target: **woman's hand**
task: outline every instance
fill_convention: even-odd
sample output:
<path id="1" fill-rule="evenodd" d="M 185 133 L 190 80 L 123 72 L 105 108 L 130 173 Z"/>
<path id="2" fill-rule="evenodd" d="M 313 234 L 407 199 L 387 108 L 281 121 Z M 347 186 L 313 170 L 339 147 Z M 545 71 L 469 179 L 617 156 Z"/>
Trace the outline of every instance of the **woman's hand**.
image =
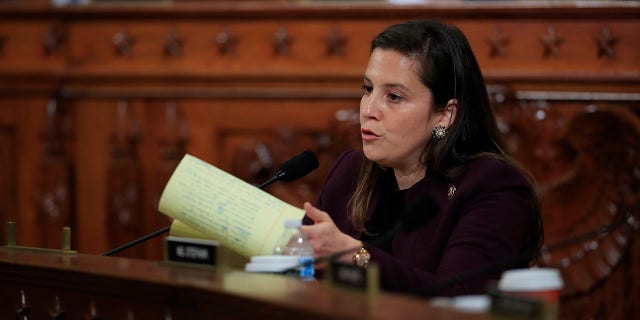
<path id="1" fill-rule="evenodd" d="M 316 257 L 332 254 L 341 251 L 351 249 L 355 249 L 360 245 L 360 241 L 340 231 L 327 213 L 314 207 L 309 203 L 305 201 L 304 208 L 307 216 L 314 221 L 314 225 L 303 225 L 301 229 L 313 247 Z M 351 254 L 344 254 L 338 260 L 345 262 L 351 262 Z"/>

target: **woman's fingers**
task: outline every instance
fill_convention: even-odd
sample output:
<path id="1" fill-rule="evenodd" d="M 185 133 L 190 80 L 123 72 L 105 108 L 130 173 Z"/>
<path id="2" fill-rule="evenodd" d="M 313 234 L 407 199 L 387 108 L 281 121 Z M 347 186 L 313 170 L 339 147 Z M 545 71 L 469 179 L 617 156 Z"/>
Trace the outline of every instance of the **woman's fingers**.
<path id="1" fill-rule="evenodd" d="M 304 207 L 307 216 L 314 221 L 314 225 L 305 225 L 300 228 L 310 242 L 316 254 L 324 254 L 328 252 L 332 246 L 332 244 L 335 240 L 335 233 L 339 231 L 333 222 L 330 216 L 325 212 L 316 208 L 306 201 Z"/>
<path id="2" fill-rule="evenodd" d="M 310 242 L 316 255 L 323 255 L 330 254 L 355 247 L 359 245 L 359 241 L 339 230 L 330 216 L 327 212 L 318 209 L 307 202 L 303 206 L 308 217 L 314 221 L 314 225 L 305 225 L 300 228 Z"/>
<path id="3" fill-rule="evenodd" d="M 306 213 L 307 216 L 313 220 L 316 224 L 321 222 L 328 221 L 332 221 L 328 214 L 325 212 L 316 208 L 308 202 L 304 202 L 304 209 Z"/>

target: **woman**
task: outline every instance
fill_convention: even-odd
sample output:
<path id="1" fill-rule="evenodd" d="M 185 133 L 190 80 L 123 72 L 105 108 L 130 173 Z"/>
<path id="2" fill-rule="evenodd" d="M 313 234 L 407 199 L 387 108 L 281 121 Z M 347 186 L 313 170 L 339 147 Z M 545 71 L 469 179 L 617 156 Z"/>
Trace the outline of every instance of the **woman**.
<path id="1" fill-rule="evenodd" d="M 498 278 L 503 270 L 497 267 L 459 283 L 441 284 L 487 266 L 496 261 L 524 254 L 527 258 L 507 267 L 527 267 L 542 242 L 542 228 L 538 200 L 531 181 L 500 148 L 499 135 L 481 72 L 466 38 L 457 28 L 434 21 L 419 20 L 391 26 L 373 39 L 368 65 L 364 75 L 363 94 L 360 105 L 360 120 L 363 151 L 346 151 L 335 163 L 315 204 L 305 203 L 305 224 L 302 228 L 318 256 L 360 247 L 354 254 L 344 255 L 339 259 L 365 267 L 369 262 L 375 262 L 380 270 L 381 284 L 384 289 L 403 292 L 420 291 L 435 295 L 453 295 L 485 292 L 487 283 Z"/>

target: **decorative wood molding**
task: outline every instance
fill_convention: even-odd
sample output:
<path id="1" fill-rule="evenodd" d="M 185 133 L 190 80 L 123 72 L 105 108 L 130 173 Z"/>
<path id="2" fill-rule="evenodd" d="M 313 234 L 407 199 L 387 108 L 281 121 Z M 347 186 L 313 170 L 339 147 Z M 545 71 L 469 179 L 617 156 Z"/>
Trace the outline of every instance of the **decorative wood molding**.
<path id="1" fill-rule="evenodd" d="M 163 147 L 162 157 L 163 161 L 168 161 L 172 163 L 181 160 L 185 153 L 185 148 L 189 138 L 189 128 L 188 124 L 183 117 L 178 107 L 178 102 L 174 100 L 166 101 L 165 110 L 165 126 L 166 124 L 164 135 L 161 139 L 161 144 Z"/>
<path id="2" fill-rule="evenodd" d="M 631 102 L 636 102 L 640 101 L 640 93 L 616 92 L 590 92 L 568 91 L 535 91 L 521 90 L 514 93 L 514 97 L 519 100 L 548 100 L 552 101 L 556 100 L 561 101 L 586 101 L 609 102 L 622 102 L 626 101 Z"/>
<path id="3" fill-rule="evenodd" d="M 254 87 L 237 88 L 233 89 L 221 87 L 223 88 L 200 87 L 194 86 L 185 88 L 181 87 L 166 88 L 161 86 L 146 86 L 138 88 L 111 87 L 105 86 L 96 88 L 70 87 L 63 93 L 65 98 L 74 99 L 85 99 L 89 98 L 102 99 L 141 99 L 145 98 L 166 99 L 228 99 L 233 100 L 256 99 L 327 99 L 359 99 L 362 94 L 362 90 L 354 84 L 353 88 L 339 89 L 341 88 L 328 88 L 262 87 L 258 88 Z"/>
<path id="4" fill-rule="evenodd" d="M 183 55 L 184 45 L 184 40 L 182 36 L 181 36 L 176 28 L 171 28 L 166 36 L 164 44 L 164 55 L 168 57 L 177 57 Z"/>
<path id="5" fill-rule="evenodd" d="M 20 290 L 20 292 L 18 300 L 18 305 L 16 309 L 16 316 L 17 314 L 19 320 L 28 320 L 28 317 L 31 312 L 32 308 L 31 307 L 28 303 L 27 300 L 26 295 L 24 292 L 24 290 Z"/>
<path id="6" fill-rule="evenodd" d="M 345 56 L 345 47 L 348 41 L 346 37 L 342 34 L 338 28 L 333 27 L 330 34 L 326 39 L 327 51 L 327 55 L 332 56 L 336 55 L 337 56 Z"/>
<path id="7" fill-rule="evenodd" d="M 179 17 L 186 20 L 199 19 L 254 19 L 268 16 L 279 21 L 287 21 L 301 19 L 330 17 L 334 19 L 378 20 L 399 17 L 409 19 L 424 18 L 426 14 L 434 18 L 468 18 L 471 14 L 474 19 L 500 19 L 517 17 L 528 20 L 579 18 L 585 18 L 606 20 L 615 17 L 635 20 L 640 9 L 634 1 L 608 1 L 604 4 L 596 2 L 570 1 L 535 1 L 535 3 L 504 3 L 500 1 L 457 3 L 432 6 L 418 5 L 397 6 L 386 4 L 354 3 L 347 7 L 340 3 L 312 5 L 303 2 L 263 1 L 256 1 L 250 5 L 238 5 L 227 3 L 208 2 L 165 5 L 121 5 L 117 3 L 94 6 L 86 6 L 80 9 L 69 5 L 52 10 L 50 5 L 8 5 L 0 6 L 0 17 L 7 16 L 13 18 L 42 18 L 55 14 L 70 19 L 135 19 L 139 21 L 147 21 L 151 19 L 163 19 Z"/>
<path id="8" fill-rule="evenodd" d="M 561 270 L 565 284 L 562 293 L 562 312 L 560 318 L 582 318 L 599 313 L 598 308 L 608 306 L 606 300 L 613 298 L 621 302 L 628 298 L 622 292 L 632 292 L 631 283 L 620 279 L 639 276 L 635 271 L 633 276 L 624 272 L 636 251 L 640 233 L 640 208 L 637 201 L 640 191 L 640 118 L 635 110 L 640 100 L 639 94 L 528 91 L 512 92 L 503 87 L 490 87 L 490 95 L 494 101 L 499 127 L 503 134 L 506 148 L 536 179 L 542 204 L 545 233 L 545 244 L 538 262 L 538 266 L 557 268 Z"/>
<path id="9" fill-rule="evenodd" d="M 221 55 L 230 55 L 234 53 L 237 45 L 239 41 L 238 37 L 232 31 L 231 27 L 225 27 L 223 31 L 218 34 L 215 39 L 215 43 L 218 49 L 218 53 Z"/>
<path id="10" fill-rule="evenodd" d="M 184 6 L 176 3 L 164 9 L 153 6 L 87 6 L 72 8 L 60 8 L 50 11 L 28 10 L 0 4 L 0 18 L 50 19 L 59 22 L 60 30 L 74 30 L 68 33 L 68 43 L 89 43 L 96 34 L 88 29 L 109 30 L 125 25 L 129 31 L 114 32 L 110 40 L 117 57 L 104 56 L 104 45 L 81 46 L 75 45 L 65 49 L 68 54 L 60 55 L 57 77 L 65 84 L 86 83 L 88 79 L 111 80 L 129 82 L 177 79 L 191 82 L 258 79 L 271 84 L 293 81 L 312 81 L 329 78 L 344 81 L 358 81 L 363 67 L 359 51 L 347 52 L 345 46 L 364 47 L 377 32 L 394 21 L 393 17 L 407 19 L 428 16 L 459 23 L 462 31 L 471 36 L 470 40 L 488 82 L 508 82 L 532 79 L 588 83 L 611 83 L 620 79 L 639 84 L 640 74 L 633 53 L 640 50 L 631 30 L 640 23 L 635 17 L 640 13 L 640 7 L 619 2 L 587 5 L 543 3 L 525 6 L 515 3 L 509 7 L 486 4 L 476 4 L 406 7 L 355 4 L 349 7 L 301 5 L 295 3 L 262 5 L 230 8 L 223 5 L 202 5 Z M 46 64 L 47 60 L 35 61 L 29 55 L 15 57 L 16 40 L 5 43 L 5 53 L 10 53 L 15 63 L 0 65 L 0 81 L 12 82 L 16 77 L 28 82 L 53 76 L 46 68 L 20 69 L 16 66 Z M 151 51 L 157 37 L 165 37 L 160 31 L 147 30 L 134 20 L 165 28 L 171 26 L 181 34 L 169 32 L 164 48 Z M 222 27 L 226 28 L 216 35 L 215 49 L 226 59 L 212 59 L 206 56 L 207 50 L 184 51 L 187 38 L 189 47 L 206 48 L 211 46 L 211 37 L 203 36 Z M 527 34 L 535 35 L 542 28 L 549 28 L 539 36 L 541 55 L 545 58 L 562 58 L 562 65 L 543 59 L 534 59 L 527 47 L 534 45 Z M 247 42 L 246 31 L 255 36 L 256 46 L 237 44 L 239 33 Z M 172 69 L 163 65 L 164 58 L 184 56 Z M 268 33 L 280 16 L 286 22 L 272 34 Z M 313 67 L 299 68 L 307 59 L 314 59 Z M 606 69 L 601 68 L 601 59 L 611 60 Z M 570 17 L 571 24 L 560 23 L 564 16 Z M 326 55 L 343 57 L 343 59 L 326 59 Z M 91 28 L 80 27 L 92 19 Z M 368 23 L 352 25 L 351 19 Z M 321 23 L 308 23 L 305 16 Z M 129 33 L 145 38 L 133 39 Z M 30 32 L 28 28 L 16 32 Z M 287 59 L 273 58 L 286 55 Z M 24 37 L 26 42 L 34 37 Z M 584 36 L 594 40 L 584 41 Z M 126 55 L 129 59 L 117 59 Z"/>
<path id="11" fill-rule="evenodd" d="M 48 30 L 43 39 L 43 46 L 44 54 L 48 56 L 60 51 L 62 46 L 64 46 L 68 39 L 68 35 L 66 30 L 64 30 L 64 27 L 59 25 L 54 25 Z"/>
<path id="12" fill-rule="evenodd" d="M 619 39 L 613 36 L 609 28 L 604 26 L 600 33 L 595 39 L 598 46 L 598 51 L 597 55 L 598 59 L 605 57 L 615 61 L 616 55 L 614 46 L 618 43 Z"/>
<path id="13" fill-rule="evenodd" d="M 547 34 L 540 37 L 544 47 L 543 57 L 547 58 L 548 56 L 558 57 L 560 52 L 558 47 L 564 42 L 564 38 L 557 35 L 555 27 L 549 26 L 547 29 Z"/>
<path id="14" fill-rule="evenodd" d="M 111 157 L 108 170 L 107 200 L 109 205 L 108 215 L 110 244 L 115 247 L 134 239 L 145 232 L 144 227 L 143 207 L 142 198 L 143 190 L 142 186 L 143 176 L 138 157 L 138 145 L 140 126 L 134 113 L 128 105 L 127 100 L 120 100 L 117 105 L 114 128 L 111 138 Z M 143 252 L 141 246 L 130 250 L 124 254 L 134 257 L 141 256 Z"/>
<path id="15" fill-rule="evenodd" d="M 235 176 L 254 185 L 258 185 L 273 176 L 281 164 L 301 150 L 312 149 L 320 161 L 321 166 L 319 170 L 291 183 L 270 186 L 270 192 L 283 200 L 295 205 L 314 197 L 320 190 L 332 163 L 343 151 L 350 149 L 361 149 L 361 142 L 358 135 L 360 129 L 359 120 L 359 113 L 357 109 L 342 109 L 337 111 L 334 118 L 326 125 L 326 129 L 320 131 L 291 127 L 281 127 L 274 130 L 257 130 L 255 134 L 256 138 L 237 144 L 231 152 L 230 168 L 228 170 Z M 219 132 L 223 140 L 233 136 L 232 132 Z"/>
<path id="16" fill-rule="evenodd" d="M 6 227 L 8 222 L 14 222 L 19 223 L 18 218 L 20 215 L 18 211 L 18 197 L 19 191 L 14 182 L 18 180 L 20 169 L 18 162 L 20 149 L 25 147 L 19 145 L 18 131 L 18 125 L 12 125 L 0 124 L 0 160 L 0 227 L 0 239 L 7 239 L 7 233 L 8 231 Z"/>
<path id="17" fill-rule="evenodd" d="M 114 48 L 115 52 L 117 56 L 124 56 L 131 55 L 136 41 L 133 37 L 129 35 L 128 31 L 124 30 L 116 33 L 112 36 L 112 44 Z"/>
<path id="18" fill-rule="evenodd" d="M 507 51 L 506 47 L 510 41 L 509 37 L 505 35 L 500 27 L 496 27 L 491 37 L 487 38 L 487 42 L 490 46 L 490 51 L 489 55 L 491 58 L 500 57 L 507 57 Z"/>
<path id="19" fill-rule="evenodd" d="M 46 107 L 47 122 L 43 137 L 44 142 L 42 155 L 39 166 L 39 172 L 36 195 L 36 207 L 38 211 L 38 216 L 43 227 L 40 232 L 41 242 L 51 247 L 61 247 L 61 237 L 60 230 L 64 227 L 73 227 L 75 223 L 75 211 L 74 166 L 70 156 L 71 150 L 70 146 L 73 136 L 72 109 L 66 102 L 55 97 L 50 99 Z"/>
<path id="20" fill-rule="evenodd" d="M 49 315 L 51 319 L 60 320 L 64 320 L 67 316 L 61 302 L 60 298 L 57 294 L 54 299 L 54 303 L 53 308 L 49 310 Z"/>
<path id="21" fill-rule="evenodd" d="M 89 309 L 85 316 L 86 319 L 91 320 L 98 320 L 103 318 L 97 310 L 96 304 L 94 300 L 92 299 L 89 303 Z"/>
<path id="22" fill-rule="evenodd" d="M 278 56 L 290 54 L 291 50 L 291 46 L 294 40 L 290 36 L 288 30 L 284 27 L 279 27 L 275 32 L 272 39 L 274 55 Z"/>

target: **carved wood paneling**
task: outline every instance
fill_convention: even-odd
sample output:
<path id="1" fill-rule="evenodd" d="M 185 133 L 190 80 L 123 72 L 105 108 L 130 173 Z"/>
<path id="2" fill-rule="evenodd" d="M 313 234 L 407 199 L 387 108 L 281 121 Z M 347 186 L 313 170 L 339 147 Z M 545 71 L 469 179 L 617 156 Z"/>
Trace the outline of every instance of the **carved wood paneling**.
<path id="1" fill-rule="evenodd" d="M 0 243 L 6 243 L 7 235 L 7 222 L 11 221 L 15 222 L 18 215 L 17 208 L 17 190 L 15 182 L 17 179 L 17 174 L 18 170 L 17 161 L 18 148 L 17 135 L 15 126 L 0 123 Z"/>
<path id="2" fill-rule="evenodd" d="M 54 96 L 43 109 L 47 117 L 47 122 L 42 134 L 43 148 L 40 161 L 35 201 L 38 212 L 38 221 L 40 242 L 44 247 L 53 248 L 61 248 L 62 227 L 75 227 L 75 171 L 71 156 L 73 152 L 70 144 L 73 138 L 73 125 L 70 106 Z"/>
<path id="3" fill-rule="evenodd" d="M 111 141 L 111 157 L 108 172 L 108 193 L 107 197 L 108 209 L 109 245 L 113 247 L 126 243 L 136 238 L 145 231 L 144 226 L 143 195 L 144 191 L 142 171 L 138 159 L 138 142 L 140 134 L 140 125 L 136 116 L 129 106 L 127 100 L 122 100 L 117 103 L 115 121 Z M 125 256 L 135 257 L 143 255 L 142 247 L 137 246 L 124 253 Z"/>
<path id="4" fill-rule="evenodd" d="M 638 285 L 628 279 L 637 279 L 640 275 L 636 257 L 640 248 L 640 121 L 640 99 L 600 100 L 568 95 L 564 97 L 556 92 L 537 92 L 535 100 L 523 99 L 527 94 L 520 94 L 520 98 L 496 104 L 500 126 L 506 138 L 508 150 L 537 178 L 542 204 L 545 233 L 545 244 L 538 266 L 559 268 L 562 272 L 565 284 L 562 293 L 561 319 L 608 318 L 632 318 L 638 313 L 632 303 L 640 293 Z"/>
<path id="5" fill-rule="evenodd" d="M 149 121 L 148 125 L 156 124 L 156 135 L 152 137 L 154 146 L 148 154 L 153 161 L 152 170 L 145 170 L 149 176 L 145 181 L 149 194 L 145 199 L 145 218 L 148 222 L 145 226 L 145 235 L 170 225 L 172 219 L 157 212 L 157 205 L 165 186 L 174 170 L 187 151 L 187 147 L 191 138 L 189 123 L 185 116 L 184 107 L 181 102 L 174 100 L 154 102 L 154 121 Z M 161 252 L 157 249 L 163 246 L 162 239 L 158 238 L 152 240 L 145 244 L 147 257 L 159 260 L 163 258 Z M 207 118 L 204 114 L 200 114 L 202 118 Z"/>
<path id="6" fill-rule="evenodd" d="M 58 204 L 66 223 L 75 224 L 73 248 L 85 253 L 99 253 L 168 225 L 169 219 L 157 211 L 157 201 L 173 169 L 185 153 L 193 154 L 256 185 L 267 180 L 287 158 L 311 148 L 320 158 L 320 168 L 297 182 L 273 184 L 266 190 L 297 206 L 314 198 L 336 156 L 346 148 L 359 147 L 357 110 L 370 39 L 387 25 L 398 21 L 428 16 L 455 24 L 467 35 L 490 87 L 508 150 L 536 175 L 543 202 L 548 249 L 567 238 L 620 221 L 616 228 L 560 250 L 554 249 L 539 262 L 562 268 L 567 280 L 562 314 L 568 318 L 640 318 L 632 302 L 640 297 L 638 268 L 640 257 L 635 223 L 627 217 L 637 218 L 638 181 L 637 156 L 640 79 L 638 31 L 640 7 L 629 0 L 606 4 L 545 2 L 537 4 L 466 2 L 455 4 L 396 6 L 385 4 L 338 4 L 264 3 L 238 6 L 208 3 L 160 6 L 112 5 L 52 8 L 46 5 L 0 4 L 0 154 L 12 152 L 13 157 L 0 156 L 0 209 L 17 211 L 18 243 L 43 247 L 59 240 L 60 228 L 51 221 L 51 204 Z M 159 237 L 124 255 L 161 259 Z M 83 317 L 91 314 L 89 298 L 59 296 L 62 310 L 70 299 L 81 299 Z M 65 111 L 50 118 L 43 110 L 52 96 Z M 62 133 L 39 135 L 51 123 Z M 55 293 L 41 299 L 55 311 Z M 108 316 L 110 311 L 95 300 L 96 313 Z M 119 115 L 117 106 L 126 100 L 126 113 Z M 42 201 L 49 194 L 52 201 Z"/>
<path id="7" fill-rule="evenodd" d="M 3 15 L 0 21 L 0 70 L 10 73 L 21 79 L 25 74 L 40 75 L 46 78 L 52 78 L 64 71 L 66 63 L 66 44 L 73 39 L 67 38 L 65 25 L 57 21 L 55 17 L 33 20 L 17 20 Z"/>

